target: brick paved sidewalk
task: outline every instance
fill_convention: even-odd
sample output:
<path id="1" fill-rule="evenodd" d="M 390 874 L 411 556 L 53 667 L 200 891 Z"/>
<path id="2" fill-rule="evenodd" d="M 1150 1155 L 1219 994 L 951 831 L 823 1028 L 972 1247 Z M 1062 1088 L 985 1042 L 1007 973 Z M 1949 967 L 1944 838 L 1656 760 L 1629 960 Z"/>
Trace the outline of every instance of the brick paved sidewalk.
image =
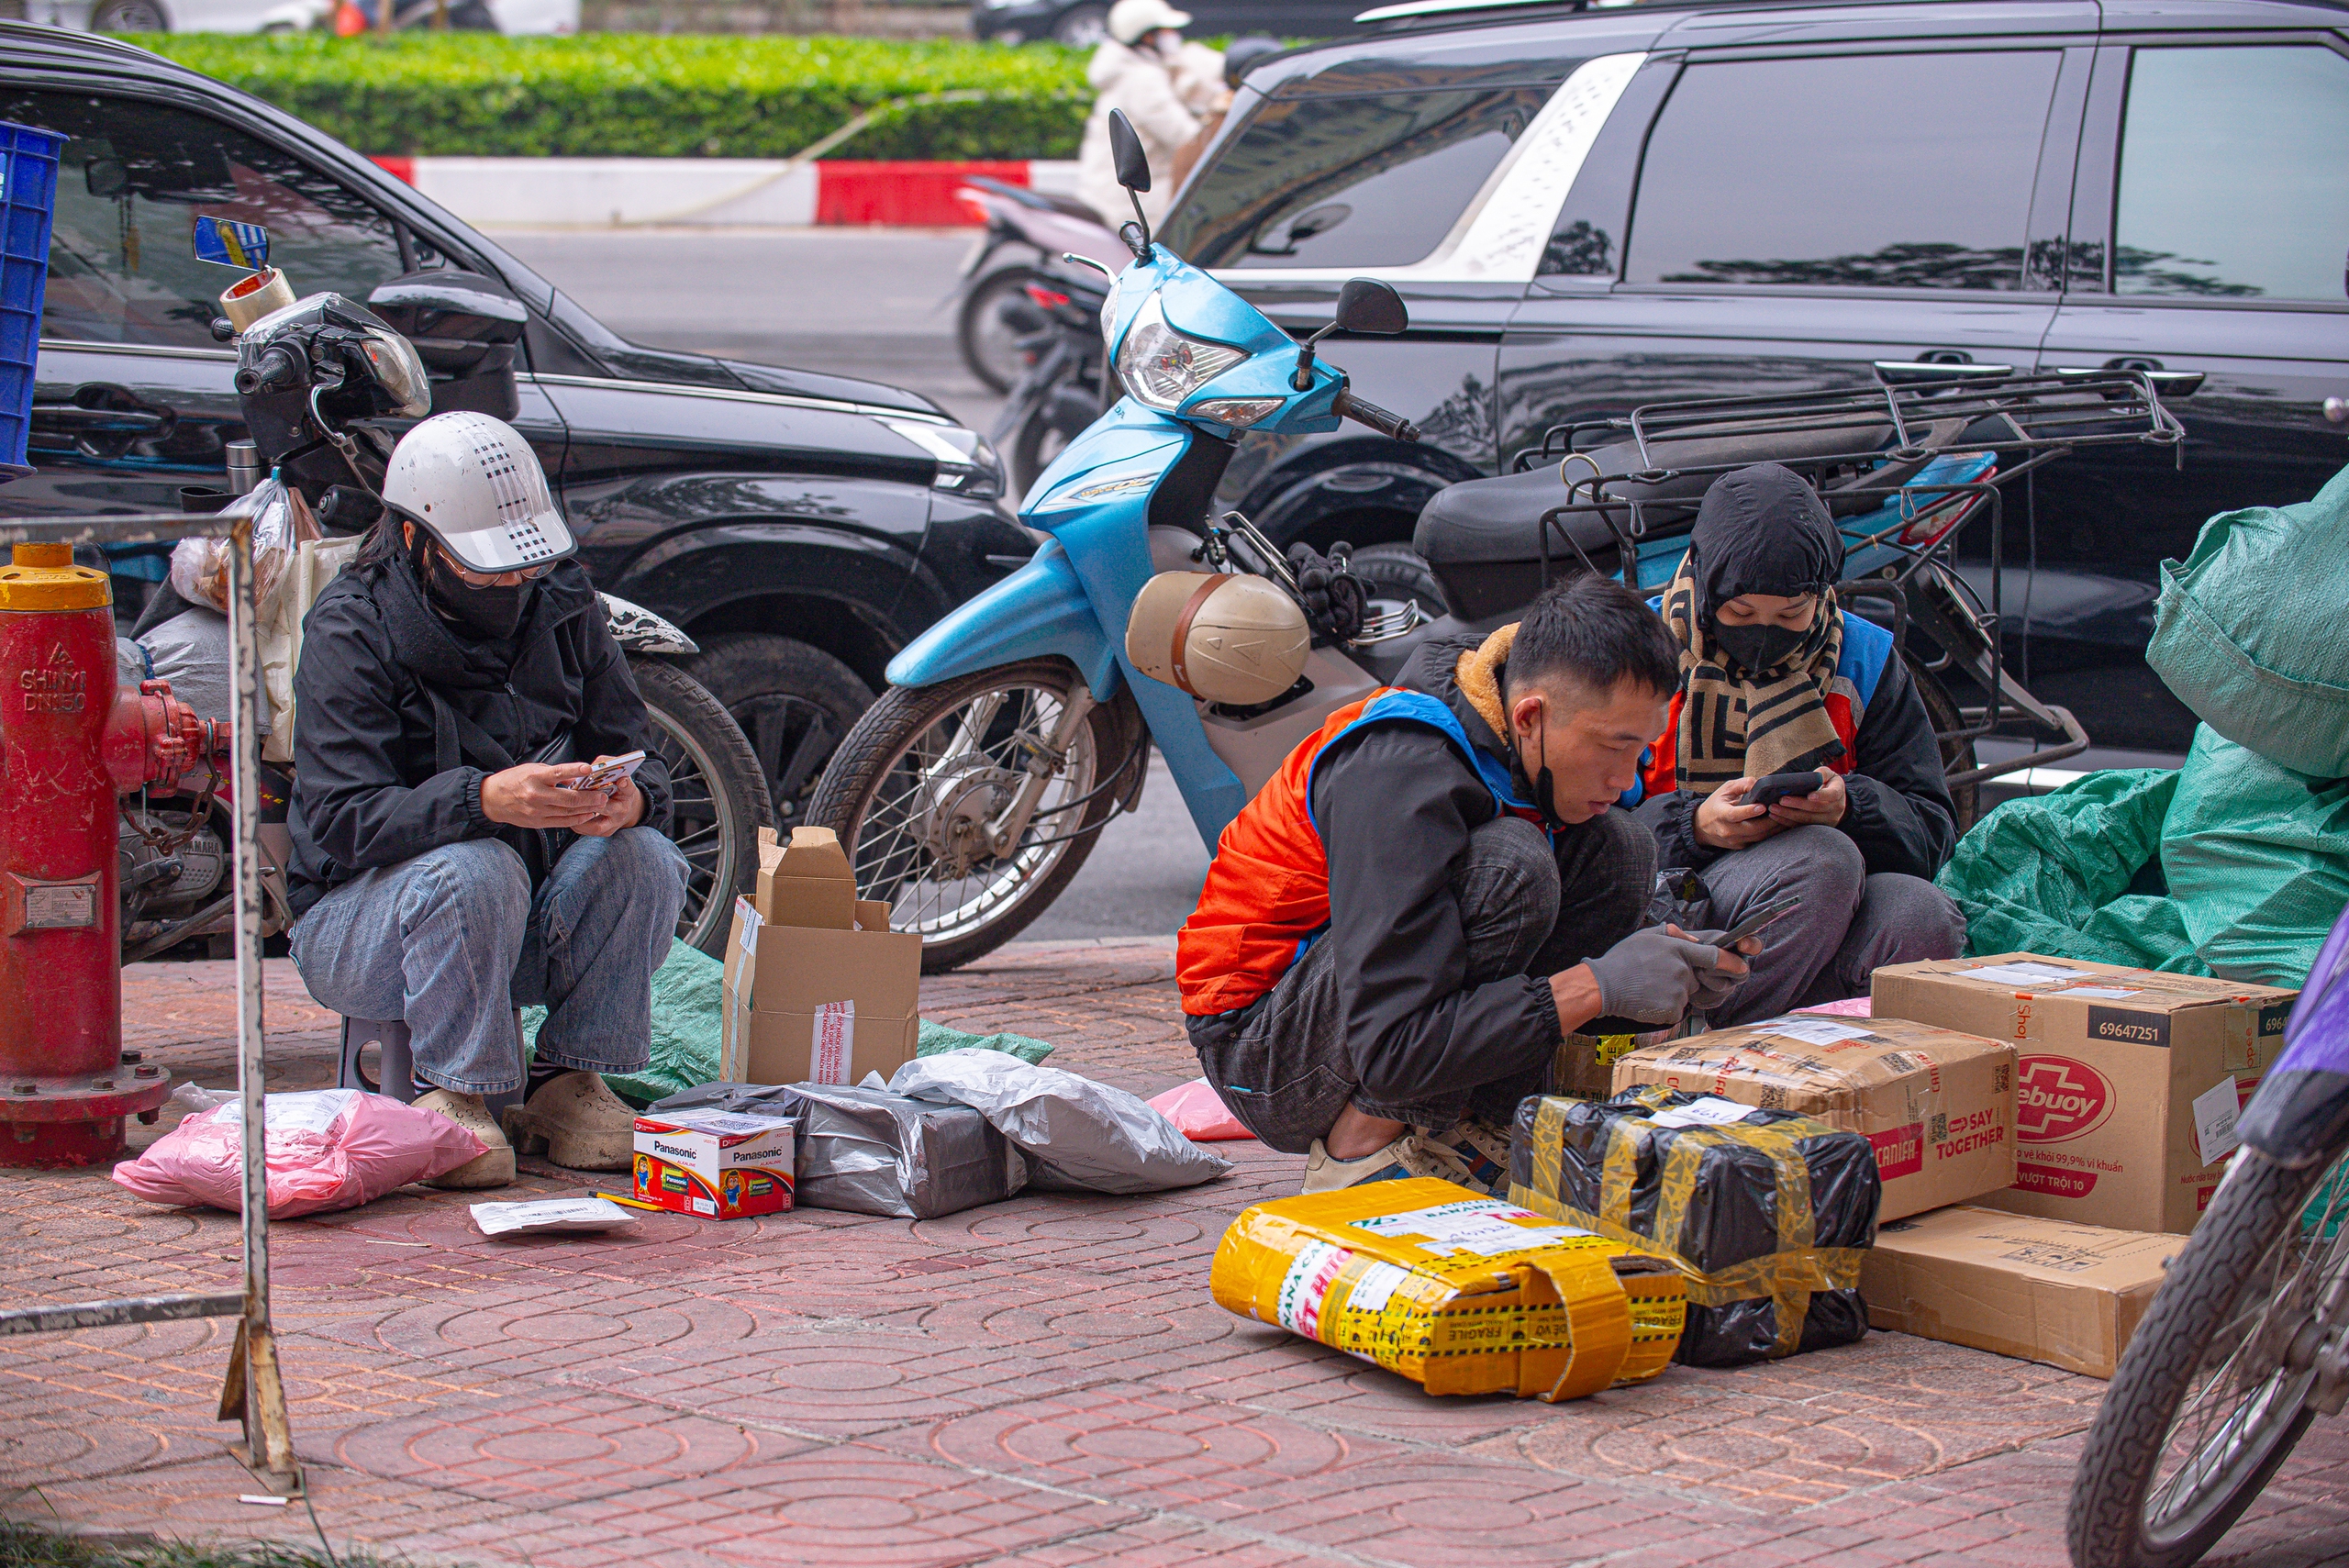
<path id="1" fill-rule="evenodd" d="M 649 1215 L 619 1237 L 490 1243 L 472 1230 L 463 1195 L 409 1189 L 358 1211 L 276 1225 L 277 1312 L 297 1435 L 318 1517 L 332 1539 L 423 1562 L 597 1565 L 1088 1563 L 1709 1564 L 2060 1563 L 2063 1496 L 2100 1384 L 2034 1365 L 1895 1335 L 1738 1373 L 1671 1369 L 1655 1385 L 1560 1407 L 1504 1398 L 1430 1400 L 1399 1378 L 1216 1309 L 1206 1295 L 1207 1260 L 1228 1218 L 1249 1201 L 1291 1189 L 1297 1162 L 1240 1142 L 1232 1175 L 1198 1190 L 1143 1200 L 1040 1195 L 918 1224 L 818 1211 L 724 1225 Z M 251 1484 L 219 1448 L 235 1429 L 213 1423 L 227 1326 L 180 1324 L 13 1340 L 0 1364 L 0 1513 L 83 1529 L 308 1538 L 306 1515 L 238 1504 Z M 1148 1094 L 1191 1076 L 1162 941 L 1020 947 L 925 988 L 926 1013 L 971 1029 L 1013 1029 L 1060 1043 L 1054 1062 Z M 0 1174 L 0 1305 L 232 1285 L 238 1256 L 234 1217 L 140 1205 L 102 1175 Z M 2323 1423 L 2210 1562 L 2287 1568 L 2349 1559 L 2349 1437 Z M 232 1079 L 232 990 L 227 964 L 139 965 L 126 983 L 128 1042 L 208 1085 Z M 331 1079 L 329 1023 L 283 963 L 271 965 L 272 1087 L 317 1086 Z M 583 1180 L 528 1161 L 517 1197 L 584 1191 Z"/>

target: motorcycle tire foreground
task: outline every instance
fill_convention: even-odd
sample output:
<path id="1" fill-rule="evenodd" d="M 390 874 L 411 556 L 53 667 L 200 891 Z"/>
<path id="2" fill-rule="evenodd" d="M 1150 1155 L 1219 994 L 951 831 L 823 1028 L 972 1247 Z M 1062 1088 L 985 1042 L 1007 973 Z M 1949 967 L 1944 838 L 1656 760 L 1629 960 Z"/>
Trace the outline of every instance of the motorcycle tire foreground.
<path id="1" fill-rule="evenodd" d="M 2067 1541 L 2076 1568 L 2183 1568 L 2203 1557 L 2258 1496 L 2317 1416 L 2337 1417 L 2349 1398 L 2349 913 L 2343 914 L 2318 956 L 2287 1024 L 2285 1049 L 2243 1112 L 2225 1176 L 2131 1339 L 2087 1437 L 2070 1503 Z"/>
<path id="2" fill-rule="evenodd" d="M 295 300 L 282 274 L 266 265 L 268 236 L 259 226 L 198 219 L 196 255 L 254 268 L 239 288 L 274 308 L 214 323 L 215 337 L 238 343 L 237 392 L 259 456 L 251 484 L 298 492 L 328 536 L 362 533 L 381 511 L 375 500 L 397 432 L 383 423 L 461 407 L 511 417 L 516 395 L 510 356 L 484 355 L 477 342 L 454 345 L 470 357 L 452 379 L 433 378 L 415 341 L 368 308 L 332 293 Z M 700 652 L 693 639 L 658 614 L 602 594 L 608 628 L 626 655 L 651 721 L 651 748 L 669 767 L 674 794 L 673 837 L 690 868 L 678 938 L 715 957 L 722 951 L 733 896 L 756 875 L 756 829 L 774 821 L 763 770 L 728 709 L 675 662 Z M 230 808 L 221 767 L 126 800 L 119 834 L 125 962 L 137 961 L 228 929 L 233 905 Z M 508 303 L 461 288 L 407 280 L 396 292 L 399 325 L 434 351 L 436 325 L 502 310 L 520 316 Z M 284 866 L 291 847 L 284 828 L 291 780 L 284 770 L 264 765 L 261 807 L 267 935 L 282 934 L 288 923 Z M 233 246 L 224 246 L 217 229 L 232 226 Z M 218 506 L 231 498 L 224 495 L 190 505 Z"/>
<path id="3" fill-rule="evenodd" d="M 1300 344 L 1222 284 L 1152 242 L 1138 202 L 1120 236 L 1131 254 L 1100 306 L 1104 355 L 1122 397 L 1062 449 L 1024 495 L 1020 520 L 1044 539 L 1029 564 L 944 617 L 892 660 L 888 689 L 841 743 L 807 814 L 850 844 L 863 897 L 892 903 L 896 928 L 922 935 L 926 972 L 964 964 L 1018 934 L 1069 884 L 1107 822 L 1137 804 L 1154 745 L 1208 846 L 1296 746 L 1336 710 L 1391 681 L 1427 637 L 1495 629 L 1569 572 L 1601 571 L 1659 590 L 1680 556 L 1701 494 L 1719 474 L 1758 462 L 1787 462 L 1818 487 L 1847 539 L 1843 603 L 1887 626 L 1919 680 L 1964 819 L 1982 779 L 2076 753 L 2089 740 L 2069 712 L 2037 701 L 2003 666 L 2001 486 L 2079 446 L 2130 441 L 2178 450 L 2184 432 L 2144 373 L 2112 371 L 2034 374 L 1920 363 L 1854 391 L 1648 406 L 1622 418 L 1552 430 L 1518 473 L 1452 485 L 1423 510 L 1411 555 L 1388 545 L 1295 565 L 1241 515 L 1213 516 L 1213 495 L 1242 436 L 1328 432 L 1348 418 L 1392 439 L 1417 439 L 1411 423 L 1363 400 L 1318 352 L 1324 337 L 1397 334 L 1408 326 L 1403 300 L 1384 282 L 1347 283 L 1331 323 Z M 1293 684 L 1266 698 L 1234 701 L 1145 674 L 1128 640 L 1144 586 L 1163 574 L 1254 576 L 1296 602 L 1304 660 Z M 1987 606 L 1952 563 L 1953 540 L 1976 517 L 1987 519 L 1993 549 Z M 1132 128 L 1113 113 L 1109 127 L 1121 184 L 1138 195 L 1151 178 Z M 2006 763 L 1976 766 L 1974 741 L 1995 734 L 2047 747 Z M 1445 602 L 1431 606 L 1408 589 L 1431 576 Z"/>

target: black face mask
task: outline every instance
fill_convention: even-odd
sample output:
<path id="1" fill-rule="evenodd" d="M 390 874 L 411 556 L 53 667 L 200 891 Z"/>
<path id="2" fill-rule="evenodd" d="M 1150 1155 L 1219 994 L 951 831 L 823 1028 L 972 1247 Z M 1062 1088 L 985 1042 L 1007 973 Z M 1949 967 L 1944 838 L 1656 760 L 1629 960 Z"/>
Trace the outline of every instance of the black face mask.
<path id="1" fill-rule="evenodd" d="M 435 560 L 427 566 L 428 595 L 437 610 L 472 633 L 482 638 L 499 639 L 514 636 L 529 606 L 537 585 L 534 580 L 507 586 L 474 586 L 459 581 Z"/>
<path id="2" fill-rule="evenodd" d="M 1749 673 L 1763 673 L 1783 662 L 1799 647 L 1809 633 L 1772 625 L 1726 626 L 1716 624 L 1712 629 L 1712 638 L 1730 657 Z"/>
<path id="3" fill-rule="evenodd" d="M 1546 831 L 1556 832 L 1570 826 L 1555 813 L 1553 775 L 1546 762 L 1546 742 L 1545 739 L 1541 766 L 1529 781 L 1520 744 L 1512 746 L 1512 787 L 1520 795 L 1531 801 Z"/>

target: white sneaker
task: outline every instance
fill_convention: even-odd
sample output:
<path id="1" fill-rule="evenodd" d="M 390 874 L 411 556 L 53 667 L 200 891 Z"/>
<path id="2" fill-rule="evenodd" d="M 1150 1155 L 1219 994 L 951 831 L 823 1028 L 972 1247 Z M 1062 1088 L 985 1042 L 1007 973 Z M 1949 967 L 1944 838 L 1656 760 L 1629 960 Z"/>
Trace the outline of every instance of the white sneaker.
<path id="1" fill-rule="evenodd" d="M 417 1109 L 430 1111 L 474 1134 L 486 1147 L 484 1153 L 425 1183 L 431 1187 L 447 1190 L 480 1190 L 510 1184 L 516 1173 L 515 1152 L 481 1095 L 435 1089 L 411 1102 Z"/>
<path id="2" fill-rule="evenodd" d="M 551 1163 L 570 1169 L 596 1172 L 620 1172 L 631 1164 L 636 1113 L 618 1098 L 596 1073 L 571 1070 L 550 1080 L 520 1106 L 507 1107 L 502 1118 L 506 1135 L 520 1152 L 544 1151 Z"/>
<path id="3" fill-rule="evenodd" d="M 1355 1160 L 1341 1161 L 1330 1155 L 1319 1139 L 1311 1146 L 1301 1191 L 1308 1194 L 1340 1190 L 1368 1182 L 1415 1177 L 1432 1177 L 1472 1187 L 1475 1184 L 1470 1171 L 1455 1155 L 1415 1133 L 1407 1133 L 1379 1150 Z"/>
<path id="4" fill-rule="evenodd" d="M 1459 1162 L 1467 1170 L 1465 1184 L 1495 1195 L 1505 1195 L 1509 1182 L 1510 1140 L 1508 1134 L 1477 1118 L 1465 1118 L 1441 1133 L 1422 1135 L 1431 1146 Z"/>

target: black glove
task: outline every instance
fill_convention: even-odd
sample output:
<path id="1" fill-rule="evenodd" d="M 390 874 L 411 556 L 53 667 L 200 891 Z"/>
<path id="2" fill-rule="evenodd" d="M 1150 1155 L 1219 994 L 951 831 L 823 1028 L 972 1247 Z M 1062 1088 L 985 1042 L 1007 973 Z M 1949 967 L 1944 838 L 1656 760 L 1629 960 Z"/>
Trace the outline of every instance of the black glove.
<path id="1" fill-rule="evenodd" d="M 1711 944 L 1669 934 L 1664 927 L 1649 927 L 1634 932 L 1603 954 L 1586 961 L 1598 984 L 1604 1014 L 1659 1026 L 1674 1025 L 1683 1018 L 1712 982 L 1720 951 Z M 1720 976 L 1733 984 L 1738 976 Z"/>
<path id="2" fill-rule="evenodd" d="M 1360 634 L 1368 614 L 1367 586 L 1345 569 L 1345 555 L 1334 559 L 1321 555 L 1302 542 L 1290 546 L 1286 558 L 1297 584 L 1298 595 L 1318 643 L 1349 640 Z"/>

